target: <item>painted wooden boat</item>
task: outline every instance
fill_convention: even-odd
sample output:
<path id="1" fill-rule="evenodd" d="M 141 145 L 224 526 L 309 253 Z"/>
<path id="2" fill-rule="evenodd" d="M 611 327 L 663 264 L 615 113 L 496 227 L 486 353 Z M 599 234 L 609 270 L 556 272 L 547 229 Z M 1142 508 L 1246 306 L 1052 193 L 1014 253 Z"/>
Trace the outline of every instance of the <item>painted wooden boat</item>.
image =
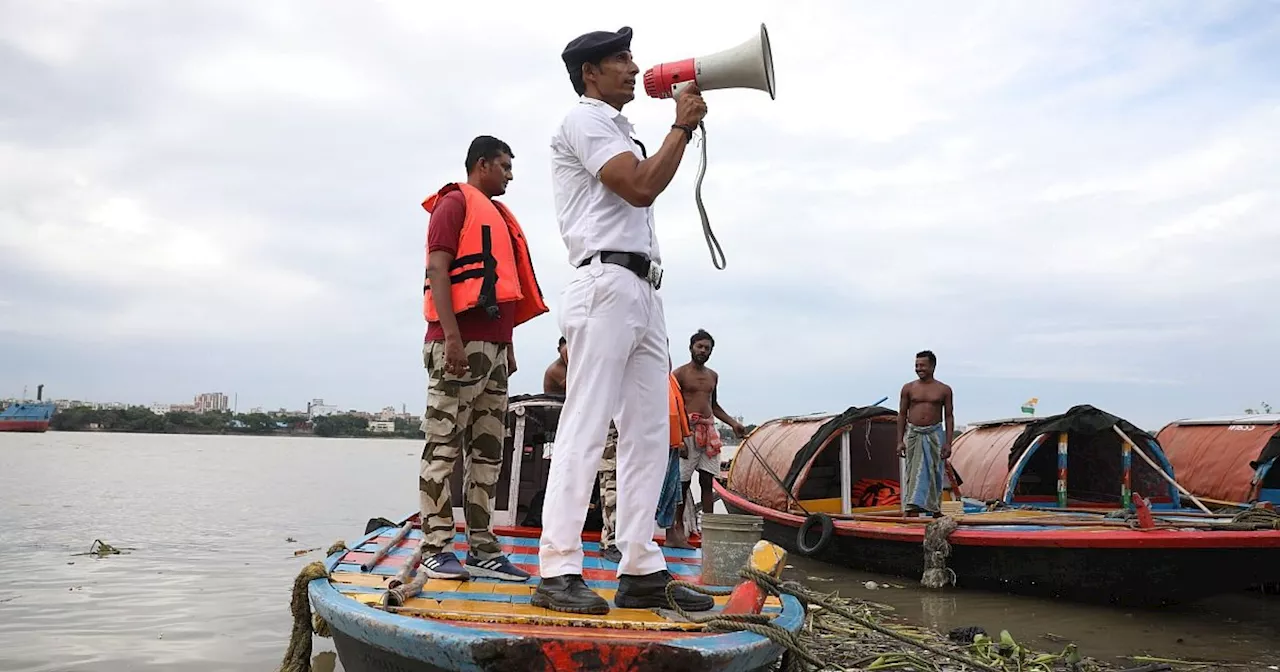
<path id="1" fill-rule="evenodd" d="M 1088 406 L 1040 420 L 979 424 L 954 441 L 953 454 L 957 488 L 944 503 L 959 526 L 949 536 L 948 564 L 958 586 L 1054 596 L 1074 600 L 1144 604 L 1186 601 L 1280 579 L 1280 530 L 1223 529 L 1232 520 L 1177 506 L 1176 487 L 1161 478 L 1114 430 L 1130 424 Z M 903 518 L 900 503 L 855 496 L 866 481 L 895 485 L 902 465 L 896 450 L 895 411 L 879 407 L 851 408 L 842 414 L 780 419 L 763 424 L 747 437 L 734 459 L 726 482 L 715 487 L 730 512 L 763 516 L 765 538 L 805 555 L 856 569 L 919 578 L 925 569 L 924 539 L 930 519 Z M 1172 477 L 1172 471 L 1153 439 L 1133 430 L 1133 441 L 1143 441 L 1142 451 Z M 1065 470 L 1059 470 L 1060 441 L 1056 427 L 1076 428 L 1068 432 Z M 1065 506 L 1058 507 L 1059 472 L 1063 479 Z M 1126 472 L 1139 497 L 1125 490 Z M 1111 493 L 1109 502 L 1093 495 L 1104 489 Z M 983 499 L 955 498 L 975 492 Z"/>
<path id="2" fill-rule="evenodd" d="M 534 525 L 537 490 L 546 485 L 542 445 L 553 440 L 560 399 L 540 395 L 512 398 L 504 475 L 508 497 L 499 499 L 500 540 L 511 560 L 534 576 L 524 584 L 477 578 L 466 581 L 426 580 L 417 594 L 401 601 L 387 598 L 388 590 L 408 579 L 403 573 L 423 535 L 417 513 L 401 521 L 371 520 L 364 537 L 323 561 L 328 576 L 307 583 L 309 603 L 331 632 L 340 661 L 347 672 L 397 671 L 428 672 L 623 670 L 686 670 L 740 672 L 770 669 L 784 653 L 783 647 L 758 633 L 714 631 L 665 610 L 615 609 L 603 616 L 565 614 L 531 606 L 530 597 L 537 584 L 538 527 Z M 715 613 L 755 613 L 769 615 L 774 626 L 795 633 L 803 624 L 804 608 L 793 596 L 768 597 L 755 582 L 743 582 L 727 597 L 716 597 Z M 598 534 L 584 534 L 584 580 L 610 602 L 617 587 L 615 564 L 600 556 Z M 701 584 L 701 549 L 664 549 L 670 571 L 678 579 Z M 777 577 L 785 560 L 785 550 L 761 541 L 751 565 Z M 463 558 L 468 547 L 461 525 L 452 550 Z"/>
<path id="3" fill-rule="evenodd" d="M 1253 414 L 1247 415 L 1178 420 L 1165 425 L 1156 437 L 1164 448 L 1173 467 L 1180 475 L 1179 480 L 1192 494 L 1221 504 L 1267 502 L 1280 508 L 1280 414 Z"/>

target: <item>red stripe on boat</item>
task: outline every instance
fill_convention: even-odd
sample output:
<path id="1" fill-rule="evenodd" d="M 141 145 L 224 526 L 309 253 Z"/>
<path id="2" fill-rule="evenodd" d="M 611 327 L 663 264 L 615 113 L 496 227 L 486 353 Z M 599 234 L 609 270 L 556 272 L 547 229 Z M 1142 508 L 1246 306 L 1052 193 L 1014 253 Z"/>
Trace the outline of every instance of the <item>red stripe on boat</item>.
<path id="1" fill-rule="evenodd" d="M 1046 547 L 1111 549 L 1194 548 L 1280 548 L 1280 535 L 1273 531 L 1130 530 L 1113 528 L 1086 530 L 1075 528 L 1047 529 L 1039 531 L 979 529 L 960 527 L 947 540 L 953 545 L 992 547 Z M 923 541 L 925 525 L 905 523 L 895 526 L 851 520 L 833 519 L 836 535 L 918 543 Z M 806 517 L 760 506 L 726 489 L 717 482 L 713 486 L 726 503 L 790 528 L 798 529 Z M 993 521 L 992 525 L 1026 525 L 1015 521 Z"/>

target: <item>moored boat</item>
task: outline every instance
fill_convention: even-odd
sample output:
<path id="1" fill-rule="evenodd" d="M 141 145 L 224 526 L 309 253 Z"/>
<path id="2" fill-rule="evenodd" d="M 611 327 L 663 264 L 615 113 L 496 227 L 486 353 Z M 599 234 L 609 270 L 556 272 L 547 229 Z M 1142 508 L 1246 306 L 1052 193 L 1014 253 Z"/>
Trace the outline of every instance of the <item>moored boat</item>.
<path id="1" fill-rule="evenodd" d="M 55 405 L 51 402 L 42 401 L 43 384 L 37 387 L 37 400 L 33 402 L 26 400 L 8 405 L 0 411 L 0 432 L 46 432 L 49 428 L 51 419 L 56 409 Z"/>
<path id="2" fill-rule="evenodd" d="M 1080 407 L 1058 417 L 990 424 L 1001 431 L 984 431 L 982 423 L 955 440 L 952 453 L 961 495 L 994 493 L 990 503 L 972 498 L 942 506 L 953 526 L 943 528 L 939 520 L 903 517 L 891 498 L 859 500 L 855 492 L 896 491 L 900 472 L 893 410 L 854 407 L 839 415 L 779 419 L 763 424 L 747 437 L 736 455 L 726 483 L 715 485 L 729 512 L 763 516 L 765 538 L 797 552 L 851 568 L 917 578 L 925 574 L 925 540 L 931 528 L 949 543 L 941 545 L 955 585 L 1052 596 L 1076 600 L 1150 604 L 1186 601 L 1280 578 L 1280 531 L 1266 511 L 1246 521 L 1177 507 L 1176 486 L 1162 478 L 1115 430 L 1130 431 L 1141 453 L 1167 469 L 1153 440 L 1121 420 L 1090 407 Z M 1069 430 L 1064 507 L 1058 507 L 1059 428 Z M 1051 456 L 1049 494 L 1045 494 L 1040 459 L 1040 451 Z M 1123 489 L 1126 472 L 1141 495 L 1137 498 Z M 1130 507 L 1120 502 L 1128 494 Z"/>
<path id="3" fill-rule="evenodd" d="M 746 672 L 768 669 L 784 654 L 784 646 L 759 633 L 742 631 L 725 622 L 697 622 L 704 616 L 753 613 L 761 626 L 795 634 L 803 624 L 804 606 L 792 595 L 769 596 L 762 584 L 745 580 L 736 586 L 721 587 L 713 610 L 691 614 L 693 621 L 670 609 L 613 609 L 606 615 L 566 614 L 532 606 L 529 600 L 538 583 L 539 491 L 545 487 L 549 449 L 543 444 L 552 443 L 561 399 L 543 394 L 512 398 L 509 409 L 506 452 L 495 513 L 496 530 L 510 560 L 533 576 L 523 583 L 474 578 L 468 581 L 426 579 L 415 553 L 423 535 L 417 513 L 396 523 L 385 519 L 371 519 L 364 536 L 348 548 L 334 548 L 314 574 L 299 576 L 306 593 L 295 593 L 295 644 L 310 641 L 309 617 L 299 609 L 308 603 L 333 639 L 343 668 L 349 672 L 396 670 L 415 672 L 526 670 L 569 672 L 577 670 L 684 670 Z M 584 533 L 584 581 L 611 603 L 617 589 L 616 564 L 601 556 L 597 534 Z M 670 572 L 678 580 L 701 586 L 702 549 L 663 549 Z M 748 565 L 775 579 L 784 567 L 785 551 L 764 541 L 758 543 Z M 452 551 L 464 558 L 468 545 L 461 523 Z M 291 647 L 289 655 L 306 660 L 305 644 Z"/>
<path id="4" fill-rule="evenodd" d="M 1217 504 L 1248 504 L 1267 501 L 1273 506 L 1280 507 L 1280 414 L 1249 414 L 1244 415 L 1179 420 L 1169 423 L 1158 432 L 1156 437 L 1164 448 L 1173 467 L 1180 474 L 1179 481 L 1193 494 Z"/>

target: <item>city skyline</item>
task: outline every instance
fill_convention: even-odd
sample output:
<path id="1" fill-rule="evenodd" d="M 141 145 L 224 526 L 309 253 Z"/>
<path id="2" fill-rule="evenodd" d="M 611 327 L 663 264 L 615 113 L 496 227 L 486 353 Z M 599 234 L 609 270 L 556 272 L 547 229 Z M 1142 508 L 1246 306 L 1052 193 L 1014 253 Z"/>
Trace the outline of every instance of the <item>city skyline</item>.
<path id="1" fill-rule="evenodd" d="M 333 404 L 325 404 L 323 398 L 311 398 L 300 408 L 255 406 L 242 410 L 237 410 L 236 405 L 228 401 L 237 397 L 236 392 L 230 395 L 220 392 L 204 392 L 193 395 L 191 402 L 146 402 L 113 400 L 105 401 L 82 398 L 45 396 L 44 402 L 52 403 L 60 410 L 72 407 L 85 407 L 101 410 L 132 408 L 146 408 L 159 414 L 175 410 L 188 411 L 198 413 L 216 411 L 246 413 L 294 414 L 311 417 L 339 413 L 391 414 L 399 417 L 408 416 L 421 417 L 409 412 L 406 404 L 401 404 L 398 410 L 394 405 L 383 406 L 374 411 L 354 407 L 346 408 Z M 0 404 L 34 400 L 24 392 L 23 396 L 10 396 L 0 397 Z"/>

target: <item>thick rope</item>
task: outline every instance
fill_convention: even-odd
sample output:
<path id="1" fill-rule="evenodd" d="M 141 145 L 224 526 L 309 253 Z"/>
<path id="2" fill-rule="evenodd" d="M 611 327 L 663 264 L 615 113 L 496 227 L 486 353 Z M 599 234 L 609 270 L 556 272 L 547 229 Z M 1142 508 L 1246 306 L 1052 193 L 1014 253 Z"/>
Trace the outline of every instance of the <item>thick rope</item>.
<path id="1" fill-rule="evenodd" d="M 327 578 L 329 574 L 322 561 L 314 561 L 305 566 L 296 577 L 293 584 L 290 608 L 293 618 L 293 624 L 288 647 L 277 672 L 311 672 L 312 632 L 323 637 L 330 637 L 331 633 L 328 626 L 318 614 L 312 615 L 308 592 L 308 586 L 312 580 Z M 326 557 L 335 553 L 348 550 L 344 542 L 340 540 L 329 548 Z"/>
<path id="2" fill-rule="evenodd" d="M 952 551 L 947 538 L 959 527 L 957 520 L 949 516 L 944 516 L 929 523 L 925 531 L 923 544 L 925 553 L 924 569 L 921 582 L 927 588 L 938 589 L 956 581 L 955 572 L 947 567 L 947 559 Z"/>
<path id="3" fill-rule="evenodd" d="M 1249 531 L 1280 530 L 1280 511 L 1261 508 L 1250 508 L 1235 515 L 1229 523 L 1222 524 L 1219 529 L 1238 531 Z"/>
<path id="4" fill-rule="evenodd" d="M 797 634 L 774 624 L 771 616 L 764 614 L 725 614 L 719 613 L 701 616 L 691 615 L 680 606 L 675 597 L 675 589 L 682 588 L 713 597 L 730 595 L 735 588 L 712 588 L 683 581 L 671 581 L 666 588 L 668 602 L 672 609 L 690 622 L 704 624 L 707 629 L 718 632 L 747 631 L 767 638 L 793 654 L 787 661 L 787 672 L 801 672 L 800 660 L 819 668 L 824 664 L 807 650 Z M 754 580 L 770 595 L 779 597 L 780 593 L 775 585 L 761 582 L 752 572 L 771 579 L 771 575 L 749 568 L 744 568 L 740 573 L 741 577 Z"/>
<path id="5" fill-rule="evenodd" d="M 794 582 L 782 582 L 770 574 L 745 566 L 739 573 L 740 578 L 754 581 L 769 594 L 776 597 L 784 593 L 797 598 L 807 610 L 810 604 L 816 604 L 833 613 L 866 628 L 901 642 L 987 672 L 1003 672 L 1000 668 L 982 662 L 971 657 L 917 640 L 880 625 L 851 611 L 846 607 L 809 590 Z M 772 623 L 762 624 L 738 620 L 744 617 L 764 615 L 723 615 L 717 614 L 689 619 L 706 623 L 709 629 L 743 630 L 762 635 L 783 646 L 793 655 L 787 670 L 803 671 L 802 663 L 821 670 L 826 665 L 808 651 L 797 635 Z M 673 591 L 675 587 L 685 587 L 700 593 L 715 596 L 727 594 L 726 589 L 709 589 L 703 586 L 676 581 L 668 585 L 667 592 L 668 600 L 674 610 L 688 617 L 675 601 Z"/>

